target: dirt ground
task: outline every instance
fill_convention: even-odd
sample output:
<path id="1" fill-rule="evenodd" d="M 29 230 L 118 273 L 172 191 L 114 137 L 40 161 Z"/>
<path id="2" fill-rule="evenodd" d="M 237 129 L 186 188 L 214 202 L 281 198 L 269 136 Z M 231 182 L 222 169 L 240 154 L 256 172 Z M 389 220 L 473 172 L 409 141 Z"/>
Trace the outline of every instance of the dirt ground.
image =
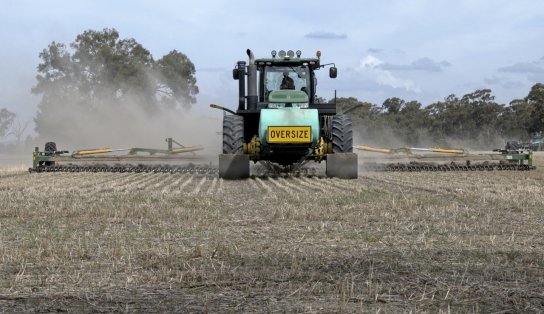
<path id="1" fill-rule="evenodd" d="M 357 180 L 330 179 L 319 176 L 260 176 L 237 182 L 220 180 L 216 176 L 191 174 L 29 173 L 22 168 L 0 169 L 0 312 L 341 312 L 397 313 L 402 312 L 497 312 L 502 313 L 543 312 L 544 305 L 544 155 L 536 154 L 537 170 L 527 172 L 361 173 Z"/>

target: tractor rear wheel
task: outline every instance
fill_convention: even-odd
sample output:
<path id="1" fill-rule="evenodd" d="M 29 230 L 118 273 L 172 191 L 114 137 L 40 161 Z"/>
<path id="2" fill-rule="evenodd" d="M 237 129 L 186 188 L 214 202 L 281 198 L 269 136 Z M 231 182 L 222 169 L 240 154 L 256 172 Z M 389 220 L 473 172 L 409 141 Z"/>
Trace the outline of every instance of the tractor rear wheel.
<path id="1" fill-rule="evenodd" d="M 244 120 L 242 116 L 234 115 L 225 115 L 223 121 L 223 153 L 228 154 L 243 154 L 244 134 Z"/>
<path id="2" fill-rule="evenodd" d="M 249 155 L 243 153 L 244 137 L 244 120 L 242 116 L 234 115 L 225 115 L 223 121 L 223 154 L 219 155 L 219 178 L 234 180 L 248 178 L 250 174 L 249 161 Z"/>
<path id="3" fill-rule="evenodd" d="M 326 167 L 326 175 L 329 177 L 333 177 L 345 179 L 355 179 L 358 175 L 358 168 L 357 155 L 353 151 L 353 134 L 351 118 L 346 115 L 337 115 L 332 117 L 331 128 L 332 154 L 327 154 Z"/>
<path id="4" fill-rule="evenodd" d="M 332 143 L 333 153 L 349 153 L 353 152 L 353 138 L 352 123 L 351 118 L 346 115 L 337 115 L 332 118 L 332 124 L 331 122 L 332 130 L 331 134 L 332 136 Z"/>

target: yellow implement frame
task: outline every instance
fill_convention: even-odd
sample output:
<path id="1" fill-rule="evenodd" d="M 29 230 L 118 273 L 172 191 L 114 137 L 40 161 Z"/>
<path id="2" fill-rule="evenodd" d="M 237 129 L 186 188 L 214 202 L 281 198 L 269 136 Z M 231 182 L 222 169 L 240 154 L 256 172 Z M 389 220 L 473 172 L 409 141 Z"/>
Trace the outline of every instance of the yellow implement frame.
<path id="1" fill-rule="evenodd" d="M 466 151 L 462 149 L 440 148 L 415 148 L 411 147 L 397 148 L 384 148 L 365 146 L 360 145 L 353 147 L 362 151 L 378 153 L 387 154 L 400 154 L 411 155 L 415 152 L 427 152 L 447 154 L 461 154 L 461 155 L 466 153 Z"/>
<path id="2" fill-rule="evenodd" d="M 104 148 L 102 149 L 98 149 L 82 150 L 74 152 L 72 155 L 76 156 L 81 155 L 91 155 L 98 154 L 109 153 L 113 152 L 113 150 L 109 148 Z"/>

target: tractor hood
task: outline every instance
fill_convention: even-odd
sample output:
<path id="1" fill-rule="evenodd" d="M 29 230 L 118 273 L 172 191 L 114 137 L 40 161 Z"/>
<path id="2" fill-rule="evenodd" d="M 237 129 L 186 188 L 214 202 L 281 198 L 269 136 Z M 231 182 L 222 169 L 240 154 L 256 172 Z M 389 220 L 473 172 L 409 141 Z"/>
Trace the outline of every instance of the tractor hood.
<path id="1" fill-rule="evenodd" d="M 261 141 L 261 145 L 268 145 L 268 139 L 267 132 L 269 127 L 276 126 L 290 126 L 294 127 L 299 126 L 309 126 L 311 129 L 311 145 L 315 145 L 318 141 L 320 132 L 319 125 L 319 117 L 317 109 L 302 109 L 295 107 L 290 108 L 272 109 L 262 109 L 260 114 L 259 129 L 259 136 Z"/>

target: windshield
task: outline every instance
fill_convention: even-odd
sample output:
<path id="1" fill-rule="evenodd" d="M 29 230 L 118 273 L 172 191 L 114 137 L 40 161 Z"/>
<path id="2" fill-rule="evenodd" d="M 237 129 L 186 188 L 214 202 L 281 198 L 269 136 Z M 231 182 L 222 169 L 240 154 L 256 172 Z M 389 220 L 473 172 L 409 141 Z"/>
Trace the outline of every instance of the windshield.
<path id="1" fill-rule="evenodd" d="M 265 84 L 266 96 L 272 91 L 283 90 L 294 90 L 307 92 L 309 75 L 308 74 L 308 68 L 305 66 L 299 66 L 293 67 L 287 66 L 281 67 L 265 67 Z"/>

